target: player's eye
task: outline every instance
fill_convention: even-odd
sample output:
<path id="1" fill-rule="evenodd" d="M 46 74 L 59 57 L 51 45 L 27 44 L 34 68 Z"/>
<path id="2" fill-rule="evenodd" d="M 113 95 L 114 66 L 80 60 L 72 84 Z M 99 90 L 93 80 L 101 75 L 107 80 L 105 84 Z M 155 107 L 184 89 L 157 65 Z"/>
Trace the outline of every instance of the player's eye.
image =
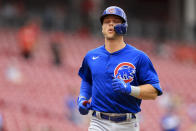
<path id="1" fill-rule="evenodd" d="M 112 22 L 112 23 L 116 24 L 120 24 L 122 22 L 121 19 L 104 19 L 103 23 L 106 24 L 108 24 Z"/>
<path id="2" fill-rule="evenodd" d="M 110 20 L 108 19 L 106 19 L 102 22 L 105 23 L 110 23 Z"/>
<path id="3" fill-rule="evenodd" d="M 121 20 L 119 19 L 114 19 L 114 23 L 121 23 Z"/>

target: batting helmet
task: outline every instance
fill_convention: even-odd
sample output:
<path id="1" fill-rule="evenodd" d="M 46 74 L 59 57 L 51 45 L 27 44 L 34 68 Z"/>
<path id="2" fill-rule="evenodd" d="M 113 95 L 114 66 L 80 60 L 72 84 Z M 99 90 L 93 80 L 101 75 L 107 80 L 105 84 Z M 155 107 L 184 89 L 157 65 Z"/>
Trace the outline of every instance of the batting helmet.
<path id="1" fill-rule="evenodd" d="M 103 13 L 101 17 L 100 18 L 101 24 L 103 24 L 103 21 L 106 16 L 111 15 L 119 16 L 122 20 L 124 22 L 121 24 L 119 24 L 114 27 L 114 29 L 116 33 L 121 35 L 126 34 L 128 25 L 127 22 L 127 18 L 125 12 L 119 7 L 115 6 L 111 6 L 107 8 L 106 8 Z"/>

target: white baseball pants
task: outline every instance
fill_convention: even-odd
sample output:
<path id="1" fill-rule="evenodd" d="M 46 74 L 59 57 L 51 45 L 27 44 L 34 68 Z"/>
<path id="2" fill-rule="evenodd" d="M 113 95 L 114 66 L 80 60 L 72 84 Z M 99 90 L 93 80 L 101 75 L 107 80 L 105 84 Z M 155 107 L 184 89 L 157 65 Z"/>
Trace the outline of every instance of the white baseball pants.
<path id="1" fill-rule="evenodd" d="M 132 117 L 130 120 L 121 122 L 115 122 L 108 120 L 107 120 L 93 116 L 91 118 L 90 125 L 88 129 L 88 131 L 139 131 L 139 121 L 138 114 L 136 114 L 136 119 L 132 119 Z"/>

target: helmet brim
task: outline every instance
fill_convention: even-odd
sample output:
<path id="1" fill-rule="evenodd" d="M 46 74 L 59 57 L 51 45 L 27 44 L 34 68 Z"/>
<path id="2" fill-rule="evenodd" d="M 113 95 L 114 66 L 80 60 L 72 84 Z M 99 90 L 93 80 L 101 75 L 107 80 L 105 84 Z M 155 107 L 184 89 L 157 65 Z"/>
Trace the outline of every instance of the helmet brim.
<path id="1" fill-rule="evenodd" d="M 101 25 L 102 23 L 103 25 L 103 21 L 106 16 L 110 16 L 110 15 L 114 16 L 118 16 L 122 21 L 122 23 L 125 23 L 126 22 L 123 17 L 120 16 L 115 14 L 104 14 L 106 15 L 102 15 L 100 18 Z"/>

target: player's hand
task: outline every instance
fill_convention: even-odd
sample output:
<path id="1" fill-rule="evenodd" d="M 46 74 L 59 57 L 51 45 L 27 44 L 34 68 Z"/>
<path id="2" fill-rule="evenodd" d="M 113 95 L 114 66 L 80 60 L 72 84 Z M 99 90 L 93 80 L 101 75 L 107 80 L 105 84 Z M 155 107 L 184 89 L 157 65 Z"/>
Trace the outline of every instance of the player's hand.
<path id="1" fill-rule="evenodd" d="M 78 104 L 78 108 L 81 115 L 87 115 L 90 109 L 90 102 L 84 99 L 80 99 L 82 100 L 79 100 Z"/>
<path id="2" fill-rule="evenodd" d="M 122 79 L 114 78 L 112 81 L 112 85 L 114 92 L 123 93 L 124 94 L 128 94 L 128 96 L 131 92 L 131 87 L 129 83 L 126 84 Z"/>

